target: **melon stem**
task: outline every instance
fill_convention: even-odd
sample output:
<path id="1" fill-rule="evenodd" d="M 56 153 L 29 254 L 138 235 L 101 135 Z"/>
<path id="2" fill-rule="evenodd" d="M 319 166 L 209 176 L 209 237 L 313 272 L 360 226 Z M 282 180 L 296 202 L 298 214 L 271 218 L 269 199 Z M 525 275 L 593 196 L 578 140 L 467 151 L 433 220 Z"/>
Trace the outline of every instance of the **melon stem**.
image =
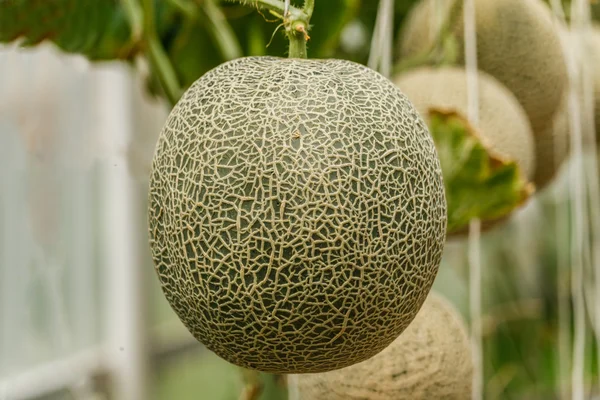
<path id="1" fill-rule="evenodd" d="M 308 34 L 309 24 L 314 8 L 314 4 L 315 0 L 305 0 L 303 8 L 301 9 L 290 4 L 290 0 L 228 0 L 230 1 L 258 8 L 263 8 L 269 10 L 274 15 L 283 20 L 283 25 L 290 43 L 288 56 L 291 58 L 307 58 L 307 48 L 306 43 L 310 38 Z"/>
<path id="2" fill-rule="evenodd" d="M 284 16 L 284 24 L 287 36 L 290 43 L 289 48 L 289 58 L 307 58 L 307 42 L 310 38 L 308 34 L 310 19 L 314 10 L 314 0 L 305 0 L 304 6 L 301 13 L 293 14 L 288 11 Z M 289 10 L 290 7 L 289 2 L 291 0 L 285 0 L 285 11 Z"/>
<path id="3" fill-rule="evenodd" d="M 292 23 L 286 28 L 286 32 L 288 37 L 289 43 L 289 58 L 300 58 L 307 59 L 307 42 L 308 38 L 307 27 L 303 22 L 298 22 L 296 23 Z"/>

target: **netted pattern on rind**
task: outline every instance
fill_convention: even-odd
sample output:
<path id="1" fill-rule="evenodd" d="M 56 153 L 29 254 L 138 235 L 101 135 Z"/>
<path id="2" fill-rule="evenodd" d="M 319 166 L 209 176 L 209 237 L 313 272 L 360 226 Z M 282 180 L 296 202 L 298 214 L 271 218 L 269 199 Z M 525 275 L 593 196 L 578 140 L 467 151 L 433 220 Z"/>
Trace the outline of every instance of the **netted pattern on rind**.
<path id="1" fill-rule="evenodd" d="M 373 356 L 394 340 L 412 320 L 427 296 L 438 269 L 445 236 L 446 212 L 441 172 L 435 148 L 426 126 L 406 97 L 387 79 L 359 64 L 338 60 L 307 60 L 254 57 L 229 61 L 206 74 L 187 91 L 171 113 L 157 143 L 150 186 L 149 224 L 152 253 L 164 294 L 182 321 L 197 339 L 226 360 L 245 367 L 279 373 L 316 372 L 345 367 Z"/>
<path id="2" fill-rule="evenodd" d="M 479 70 L 478 76 L 479 116 L 478 124 L 474 124 L 487 145 L 498 154 L 516 162 L 522 170 L 525 177 L 531 179 L 535 174 L 535 145 L 532 131 L 527 116 L 514 95 L 493 77 Z M 431 108 L 448 108 L 459 113 L 464 117 L 468 117 L 468 97 L 467 74 L 465 69 L 461 67 L 422 67 L 407 72 L 396 77 L 394 81 L 408 97 L 423 116 Z"/>
<path id="3" fill-rule="evenodd" d="M 552 123 L 552 117 L 559 107 L 568 82 L 567 71 L 557 26 L 552 22 L 552 15 L 546 4 L 540 0 L 475 0 L 477 56 L 478 68 L 495 77 L 514 94 L 526 112 L 536 136 Z M 454 0 L 421 0 L 409 15 L 403 28 L 403 37 L 399 44 L 401 57 L 411 57 L 431 47 L 432 43 Z M 459 41 L 458 62 L 464 62 L 463 42 L 464 32 L 463 16 L 459 15 L 455 22 L 454 32 Z"/>
<path id="4" fill-rule="evenodd" d="M 465 325 L 460 315 L 449 302 L 436 293 L 432 292 L 412 323 L 391 345 L 371 359 L 344 369 L 317 374 L 306 374 L 296 377 L 301 400 L 465 400 L 471 398 L 473 366 L 469 342 Z"/>

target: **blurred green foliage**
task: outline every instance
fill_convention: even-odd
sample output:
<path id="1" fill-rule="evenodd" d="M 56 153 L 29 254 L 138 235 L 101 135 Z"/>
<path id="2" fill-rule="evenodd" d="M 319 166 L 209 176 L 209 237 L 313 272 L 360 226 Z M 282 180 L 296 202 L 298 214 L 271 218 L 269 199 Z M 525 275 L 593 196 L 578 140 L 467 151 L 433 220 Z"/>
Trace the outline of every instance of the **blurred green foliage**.
<path id="1" fill-rule="evenodd" d="M 249 7 L 218 0 L 154 0 L 154 15 L 157 34 L 174 68 L 181 88 L 185 89 L 207 71 L 228 60 L 240 48 L 242 56 L 258 55 L 287 56 L 287 40 L 278 25 L 280 20 L 265 11 L 259 12 Z M 34 46 L 46 40 L 52 41 L 65 52 L 82 54 L 92 60 L 123 60 L 131 63 L 137 55 L 145 55 L 147 44 L 142 36 L 138 37 L 132 18 L 128 18 L 127 5 L 133 4 L 139 6 L 136 0 L 4 0 L 0 5 L 0 42 L 11 42 L 19 40 L 21 46 Z M 378 1 L 344 0 L 316 1 L 310 32 L 309 56 L 313 58 L 339 57 L 366 64 L 369 41 L 350 50 L 341 48 L 340 41 L 343 30 L 351 20 L 363 27 L 365 37 L 370 40 L 378 5 Z M 415 0 L 396 2 L 396 23 L 400 23 Z M 148 78 L 148 87 L 154 93 L 163 95 L 156 76 Z M 206 12 L 210 1 L 220 6 L 221 16 L 214 17 Z M 219 40 L 222 30 L 234 32 L 233 43 Z"/>
<path id="2" fill-rule="evenodd" d="M 128 58 L 134 52 L 130 40 L 131 30 L 123 9 L 116 0 L 5 0 L 0 3 L 0 42 L 11 42 L 18 39 L 22 39 L 21 46 L 34 46 L 45 40 L 50 40 L 63 50 L 67 52 L 84 54 L 92 60 L 100 60 Z"/>

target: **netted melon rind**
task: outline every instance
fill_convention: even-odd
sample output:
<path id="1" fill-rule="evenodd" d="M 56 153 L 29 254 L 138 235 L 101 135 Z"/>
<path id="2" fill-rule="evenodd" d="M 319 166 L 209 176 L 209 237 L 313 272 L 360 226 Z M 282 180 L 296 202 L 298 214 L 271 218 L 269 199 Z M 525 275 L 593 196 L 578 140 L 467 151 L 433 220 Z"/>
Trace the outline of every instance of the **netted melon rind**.
<path id="1" fill-rule="evenodd" d="M 515 95 L 527 114 L 534 132 L 542 132 L 552 121 L 552 117 L 560 106 L 563 93 L 568 83 L 568 77 L 558 29 L 553 22 L 551 12 L 541 0 L 475 0 L 476 30 L 478 68 L 495 77 Z M 425 49 L 430 48 L 439 28 L 439 22 L 444 20 L 453 0 L 421 0 L 411 12 L 404 26 L 402 38 L 399 44 L 401 57 L 410 57 Z M 454 23 L 453 30 L 455 36 L 461 44 L 464 35 L 463 18 L 460 14 Z M 464 62 L 464 55 L 461 49 L 459 56 L 460 62 Z"/>
<path id="2" fill-rule="evenodd" d="M 306 374 L 295 377 L 301 400 L 395 400 L 399 399 L 422 400 L 465 400 L 471 398 L 473 366 L 467 329 L 458 311 L 447 300 L 432 291 L 423 306 L 412 323 L 392 344 L 371 359 L 344 369 L 318 374 Z"/>
<path id="3" fill-rule="evenodd" d="M 435 148 L 424 122 L 405 96 L 386 78 L 360 64 L 339 60 L 308 60 L 250 57 L 225 63 L 200 78 L 185 94 L 172 111 L 159 138 L 152 169 L 149 208 L 150 243 L 158 277 L 168 301 L 191 333 L 211 350 L 232 363 L 252 369 L 278 373 L 320 372 L 340 368 L 368 359 L 389 345 L 411 322 L 427 296 L 437 272 L 445 239 L 446 213 L 443 182 Z"/>
<path id="4" fill-rule="evenodd" d="M 491 76 L 479 70 L 478 79 L 479 121 L 475 124 L 479 133 L 489 148 L 497 154 L 507 159 L 516 161 L 526 178 L 533 178 L 535 171 L 535 148 L 532 130 L 526 115 L 516 98 L 499 82 Z M 422 115 L 427 115 L 428 111 L 433 108 L 454 110 L 464 116 L 469 116 L 468 103 L 467 73 L 463 67 L 421 67 L 399 75 L 393 79 L 398 86 L 408 97 Z"/>

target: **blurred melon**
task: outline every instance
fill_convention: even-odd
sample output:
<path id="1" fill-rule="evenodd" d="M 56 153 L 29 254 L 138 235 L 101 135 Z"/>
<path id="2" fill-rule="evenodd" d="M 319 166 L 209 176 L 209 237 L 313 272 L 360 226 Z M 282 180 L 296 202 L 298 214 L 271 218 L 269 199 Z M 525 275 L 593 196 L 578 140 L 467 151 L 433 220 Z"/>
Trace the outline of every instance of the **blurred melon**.
<path id="1" fill-rule="evenodd" d="M 551 13 L 547 6 L 540 0 L 475 0 L 478 62 L 478 67 L 496 78 L 514 94 L 523 107 L 528 116 L 534 132 L 544 132 L 552 123 L 554 115 L 560 107 L 562 96 L 567 84 L 567 73 L 557 28 L 553 24 Z M 463 19 L 461 5 L 453 8 L 454 0 L 422 0 L 413 10 L 406 21 L 399 46 L 400 57 L 412 57 L 427 49 L 431 48 L 439 31 L 440 23 L 446 19 L 451 10 L 457 10 L 457 17 L 453 18 L 451 30 L 459 45 L 459 53 L 458 62 L 464 62 L 463 45 Z"/>
<path id="2" fill-rule="evenodd" d="M 533 136 L 529 122 L 525 113 L 516 98 L 498 81 L 484 72 L 480 72 L 478 77 L 479 93 L 479 121 L 476 125 L 486 144 L 499 155 L 517 162 L 526 178 L 533 178 L 535 171 L 535 152 Z M 421 67 L 394 77 L 394 82 L 408 97 L 422 115 L 426 115 L 431 108 L 451 109 L 464 116 L 468 116 L 467 72 L 462 67 Z"/>
<path id="3" fill-rule="evenodd" d="M 551 124 L 536 136 L 536 166 L 534 180 L 537 190 L 540 191 L 551 183 L 558 171 L 569 154 L 569 126 L 568 97 L 566 92 L 560 106 L 554 117 Z"/>
<path id="4" fill-rule="evenodd" d="M 300 375 L 296 377 L 300 400 L 397 400 L 401 399 L 422 400 L 444 399 L 449 400 L 465 400 L 471 397 L 473 366 L 467 329 L 459 313 L 448 301 L 438 294 L 431 292 L 420 312 L 405 332 L 383 351 L 368 360 L 350 367 L 325 373 Z"/>

